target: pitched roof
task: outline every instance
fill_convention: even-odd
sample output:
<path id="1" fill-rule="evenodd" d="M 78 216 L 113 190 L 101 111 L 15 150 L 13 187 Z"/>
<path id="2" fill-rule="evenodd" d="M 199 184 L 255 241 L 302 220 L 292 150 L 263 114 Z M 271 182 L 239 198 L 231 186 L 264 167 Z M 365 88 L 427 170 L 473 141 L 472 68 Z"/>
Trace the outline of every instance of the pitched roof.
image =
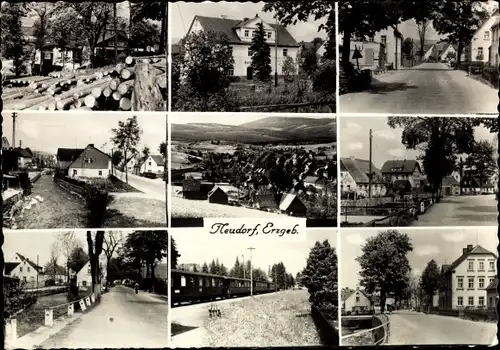
<path id="1" fill-rule="evenodd" d="M 445 176 L 442 181 L 442 186 L 459 186 L 459 182 L 452 176 Z"/>
<path id="2" fill-rule="evenodd" d="M 215 192 L 219 191 L 223 193 L 227 196 L 227 193 L 220 187 L 216 185 L 216 186 L 209 191 L 208 196 L 208 197 L 212 196 Z"/>
<path id="3" fill-rule="evenodd" d="M 9 275 L 12 271 L 13 270 L 19 265 L 19 262 L 5 262 L 5 266 L 4 269 L 5 269 L 4 273 L 5 275 Z"/>
<path id="4" fill-rule="evenodd" d="M 10 148 L 10 144 L 7 138 L 8 137 L 2 136 L 2 149 L 7 148 L 7 149 Z"/>
<path id="5" fill-rule="evenodd" d="M 413 173 L 416 167 L 420 167 L 418 162 L 415 160 L 408 160 L 404 159 L 406 160 L 392 160 L 386 161 L 382 167 L 381 173 Z"/>
<path id="6" fill-rule="evenodd" d="M 19 253 L 15 253 L 21 258 L 21 260 L 25 261 L 31 265 L 31 266 L 37 270 L 41 270 L 42 268 L 42 267 L 33 262 L 29 259 Z"/>
<path id="7" fill-rule="evenodd" d="M 498 284 L 498 278 L 495 278 L 494 281 L 493 281 L 484 289 L 488 290 L 492 290 L 496 291 Z"/>
<path id="8" fill-rule="evenodd" d="M 444 272 L 445 273 L 452 271 L 470 256 L 473 255 L 484 255 L 488 254 L 493 256 L 496 258 L 495 254 L 482 247 L 478 245 L 477 245 L 468 251 L 463 254 L 450 265 L 448 267 Z"/>
<path id="9" fill-rule="evenodd" d="M 308 176 L 306 177 L 305 177 L 303 181 L 309 183 L 314 183 L 319 182 L 317 181 L 321 178 L 317 176 Z"/>
<path id="10" fill-rule="evenodd" d="M 223 18 L 200 16 L 196 15 L 193 20 L 193 24 L 197 19 L 205 31 L 213 31 L 221 34 L 225 34 L 229 43 L 236 44 L 243 44 L 244 42 L 237 36 L 235 29 L 242 24 L 241 20 Z M 277 30 L 278 46 L 285 46 L 298 47 L 299 45 L 284 26 L 273 24 L 268 24 L 276 30 Z M 191 31 L 191 26 L 189 32 Z"/>
<path id="11" fill-rule="evenodd" d="M 160 155 L 151 155 L 151 157 L 155 162 L 156 164 L 160 166 L 164 165 L 165 162 L 164 161 L 163 157 Z"/>
<path id="12" fill-rule="evenodd" d="M 356 293 L 359 292 L 363 295 L 369 300 L 371 301 L 372 300 L 370 295 L 365 291 L 360 289 L 361 288 L 357 288 L 355 291 L 351 291 L 351 293 L 347 294 L 343 300 L 346 300 Z"/>
<path id="13" fill-rule="evenodd" d="M 19 157 L 27 158 L 31 158 L 32 156 L 29 149 L 21 148 L 17 147 L 19 148 L 15 148 L 15 149 L 18 153 Z"/>
<path id="14" fill-rule="evenodd" d="M 284 194 L 279 205 L 279 209 L 285 211 L 289 208 L 292 203 L 297 197 L 298 196 L 296 194 L 288 193 L 285 194 Z"/>
<path id="15" fill-rule="evenodd" d="M 58 148 L 56 158 L 60 161 L 73 161 L 77 159 L 80 154 L 84 151 L 84 149 L 76 148 Z"/>
<path id="16" fill-rule="evenodd" d="M 356 183 L 360 184 L 369 182 L 368 173 L 369 175 L 369 161 L 353 158 L 340 158 L 341 166 L 341 170 L 349 173 Z M 380 170 L 372 164 L 372 173 L 374 173 L 372 180 L 373 183 L 380 183 L 382 182 Z"/>

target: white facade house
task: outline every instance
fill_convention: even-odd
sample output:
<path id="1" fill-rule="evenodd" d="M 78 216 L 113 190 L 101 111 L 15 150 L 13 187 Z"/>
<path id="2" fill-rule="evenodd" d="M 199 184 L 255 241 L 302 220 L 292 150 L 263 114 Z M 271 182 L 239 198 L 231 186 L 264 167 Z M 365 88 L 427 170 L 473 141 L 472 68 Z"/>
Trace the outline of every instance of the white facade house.
<path id="1" fill-rule="evenodd" d="M 447 44 L 447 45 L 441 54 L 439 58 L 440 61 L 444 61 L 448 60 L 448 54 L 451 53 L 455 55 L 455 58 L 457 53 L 454 46 L 450 44 Z M 456 61 L 456 58 L 455 59 Z"/>
<path id="2" fill-rule="evenodd" d="M 16 252 L 10 259 L 6 259 L 4 272 L 7 276 L 19 278 L 26 288 L 35 288 L 40 280 L 41 275 L 43 268 L 22 255 Z"/>
<path id="3" fill-rule="evenodd" d="M 85 149 L 71 149 L 59 148 L 57 154 L 58 167 L 60 170 L 67 171 L 67 176 L 75 178 L 106 178 L 110 175 L 112 162 L 111 161 L 111 157 L 105 153 L 94 147 L 94 144 L 89 144 Z"/>
<path id="4" fill-rule="evenodd" d="M 491 50 L 493 49 L 492 47 L 493 37 L 492 28 L 497 20 L 500 18 L 499 10 L 496 10 L 475 32 L 467 49 L 468 53 L 468 58 L 469 62 L 479 62 L 488 63 L 492 54 Z"/>
<path id="5" fill-rule="evenodd" d="M 214 31 L 220 36 L 224 35 L 231 46 L 234 60 L 234 70 L 228 74 L 235 76 L 246 77 L 253 80 L 253 69 L 251 66 L 251 58 L 252 54 L 250 48 L 252 43 L 252 39 L 258 29 L 257 24 L 262 23 L 266 36 L 266 40 L 270 47 L 271 64 L 272 70 L 271 74 L 274 75 L 275 71 L 275 63 L 277 63 L 277 70 L 279 75 L 283 74 L 283 64 L 289 56 L 298 67 L 298 63 L 297 59 L 300 46 L 287 30 L 284 26 L 268 23 L 261 19 L 257 14 L 254 18 L 235 19 L 221 18 L 200 16 L 196 15 L 193 20 L 188 31 L 187 36 L 191 34 L 202 31 Z"/>
<path id="6" fill-rule="evenodd" d="M 370 311 L 372 307 L 372 301 L 370 296 L 363 291 L 358 288 L 358 289 L 348 296 L 343 301 L 342 306 L 345 312 L 355 313 L 359 312 L 360 313 Z"/>
<path id="7" fill-rule="evenodd" d="M 440 293 L 440 298 L 439 302 L 440 306 L 456 309 L 467 307 L 478 308 L 482 308 L 487 306 L 487 288 L 496 278 L 496 255 L 480 246 L 469 245 L 464 248 L 461 256 L 450 265 L 443 265 L 443 274 L 447 283 L 447 290 Z"/>
<path id="8" fill-rule="evenodd" d="M 140 167 L 140 173 L 142 174 L 146 173 L 163 174 L 165 170 L 165 163 L 164 158 L 160 155 L 149 155 L 142 163 Z"/>
<path id="9" fill-rule="evenodd" d="M 90 260 L 76 273 L 77 280 L 77 284 L 78 288 L 83 289 L 92 288 L 92 277 L 91 273 Z M 106 283 L 106 275 L 107 271 L 106 264 L 106 260 L 102 254 L 99 260 L 100 264 L 101 282 L 101 286 L 104 286 Z"/>

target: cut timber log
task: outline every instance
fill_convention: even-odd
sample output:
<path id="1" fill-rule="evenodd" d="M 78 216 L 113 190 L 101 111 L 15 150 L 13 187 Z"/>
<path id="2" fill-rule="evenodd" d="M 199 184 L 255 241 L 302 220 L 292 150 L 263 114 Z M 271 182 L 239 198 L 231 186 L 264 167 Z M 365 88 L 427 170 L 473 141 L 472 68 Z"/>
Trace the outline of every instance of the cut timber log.
<path id="1" fill-rule="evenodd" d="M 89 95 L 87 95 L 84 100 L 84 103 L 86 107 L 93 108 L 97 107 L 97 102 L 95 97 L 91 94 Z"/>
<path id="2" fill-rule="evenodd" d="M 4 106 L 4 110 L 22 110 L 34 107 L 44 102 L 49 101 L 53 99 L 53 97 L 49 95 L 50 96 L 42 96 L 32 99 L 24 101 L 16 101 L 12 103 L 5 103 Z M 34 108 L 37 109 L 39 108 Z"/>
<path id="3" fill-rule="evenodd" d="M 131 100 L 129 98 L 123 97 L 121 97 L 119 105 L 120 105 L 120 109 L 124 111 L 129 111 L 131 108 Z"/>
<path id="4" fill-rule="evenodd" d="M 162 89 L 166 89 L 167 87 L 167 75 L 168 74 L 164 73 L 157 76 L 156 77 L 156 84 Z"/>
<path id="5" fill-rule="evenodd" d="M 68 108 L 69 106 L 75 102 L 75 99 L 73 97 L 69 97 L 67 98 L 66 98 L 57 102 L 56 105 L 57 110 L 64 110 Z"/>
<path id="6" fill-rule="evenodd" d="M 134 80 L 130 80 L 123 82 L 118 86 L 117 90 L 121 95 L 125 95 L 126 94 L 133 88 L 134 84 Z"/>
<path id="7" fill-rule="evenodd" d="M 128 55 L 125 59 L 125 63 L 129 66 L 131 66 L 135 64 L 135 59 L 133 57 L 129 56 Z"/>
<path id="8" fill-rule="evenodd" d="M 122 80 L 127 80 L 131 79 L 131 78 L 133 74 L 131 70 L 125 68 L 121 71 L 121 75 L 120 75 Z"/>
<path id="9" fill-rule="evenodd" d="M 120 81 L 119 79 L 115 79 L 110 82 L 109 87 L 112 91 L 116 91 L 117 87 L 120 85 Z"/>
<path id="10" fill-rule="evenodd" d="M 109 86 L 107 87 L 105 87 L 102 93 L 104 97 L 109 98 L 111 96 L 112 92 L 112 91 Z"/>
<path id="11" fill-rule="evenodd" d="M 132 95 L 132 111 L 161 111 L 165 110 L 165 104 L 159 87 L 154 80 L 156 76 L 153 72 L 155 68 L 151 65 L 146 63 L 140 63 L 135 66 L 135 77 Z"/>

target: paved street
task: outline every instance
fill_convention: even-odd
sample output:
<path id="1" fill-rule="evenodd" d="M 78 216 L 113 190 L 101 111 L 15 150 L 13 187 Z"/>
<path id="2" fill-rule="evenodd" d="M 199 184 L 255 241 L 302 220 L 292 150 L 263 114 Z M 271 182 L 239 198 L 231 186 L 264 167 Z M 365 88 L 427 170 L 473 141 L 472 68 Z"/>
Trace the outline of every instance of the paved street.
<path id="1" fill-rule="evenodd" d="M 146 292 L 141 291 L 136 295 L 133 289 L 123 286 L 115 286 L 107 293 L 102 296 L 101 303 L 63 330 L 42 344 L 42 348 L 150 348 L 163 348 L 168 346 L 168 333 L 167 321 L 168 303 L 162 298 Z"/>
<path id="2" fill-rule="evenodd" d="M 140 191 L 144 192 L 148 197 L 153 198 L 159 200 L 166 201 L 166 182 L 162 178 L 152 179 L 147 178 L 128 173 L 128 184 Z M 115 176 L 121 180 L 125 182 L 125 173 L 115 169 Z"/>
<path id="3" fill-rule="evenodd" d="M 475 226 L 496 225 L 498 213 L 496 207 L 497 203 L 494 195 L 479 195 L 477 196 L 455 196 L 445 197 L 435 204 L 424 214 L 419 216 L 417 221 L 413 221 L 412 226 Z"/>
<path id="4" fill-rule="evenodd" d="M 415 113 L 436 114 L 447 114 L 458 113 L 462 114 L 477 113 L 496 113 L 498 101 L 497 90 L 490 87 L 485 84 L 467 76 L 465 71 L 455 70 L 442 63 L 424 63 L 418 66 L 374 76 L 373 90 L 346 94 L 339 97 L 339 112 L 344 113 L 396 113 L 411 114 Z"/>
<path id="5" fill-rule="evenodd" d="M 390 325 L 390 335 L 387 345 L 397 345 L 450 344 L 474 344 L 478 345 L 483 344 L 488 345 L 492 344 L 496 335 L 496 323 L 475 322 L 453 317 L 449 317 L 437 315 L 429 315 L 421 313 L 406 311 L 398 311 L 389 315 Z"/>

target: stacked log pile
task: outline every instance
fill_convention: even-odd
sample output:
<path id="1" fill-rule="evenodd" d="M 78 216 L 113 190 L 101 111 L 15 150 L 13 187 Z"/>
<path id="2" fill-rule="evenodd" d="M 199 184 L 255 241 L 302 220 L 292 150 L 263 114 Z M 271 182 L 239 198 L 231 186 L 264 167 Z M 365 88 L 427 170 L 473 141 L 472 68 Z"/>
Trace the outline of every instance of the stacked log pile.
<path id="1" fill-rule="evenodd" d="M 134 111 L 165 111 L 167 102 L 167 66 L 165 56 L 159 56 L 135 58 L 130 56 L 125 59 L 125 62 L 112 66 L 86 70 L 77 70 L 73 72 L 54 72 L 46 76 L 36 76 L 14 79 L 4 82 L 2 97 L 4 105 L 4 110 L 70 110 L 74 109 L 85 110 L 100 110 L 109 111 L 113 110 Z"/>

